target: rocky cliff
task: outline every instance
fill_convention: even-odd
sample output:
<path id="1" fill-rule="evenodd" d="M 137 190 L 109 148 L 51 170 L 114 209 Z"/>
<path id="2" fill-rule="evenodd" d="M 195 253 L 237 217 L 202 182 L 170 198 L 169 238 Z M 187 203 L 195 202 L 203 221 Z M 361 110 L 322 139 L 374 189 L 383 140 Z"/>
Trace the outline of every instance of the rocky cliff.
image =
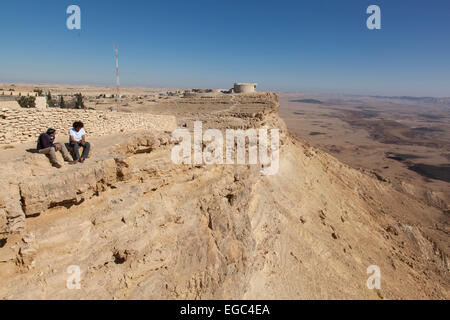
<path id="1" fill-rule="evenodd" d="M 191 130 L 193 120 L 202 120 L 205 128 L 276 128 L 280 130 L 280 161 L 278 174 L 262 176 L 259 165 L 174 165 L 170 155 L 174 144 L 168 131 L 139 131 L 93 139 L 94 155 L 82 165 L 65 166 L 57 172 L 42 155 L 24 153 L 26 144 L 2 152 L 2 188 L 0 196 L 0 278 L 0 297 L 7 299 L 31 298 L 46 299 L 319 299 L 360 299 L 449 298 L 448 240 L 449 236 L 448 216 L 436 208 L 428 206 L 397 190 L 375 175 L 352 169 L 290 134 L 277 114 L 278 102 L 276 95 L 270 93 L 228 97 L 180 99 L 176 104 L 160 106 L 161 110 L 169 110 Z M 381 290 L 367 289 L 367 267 L 377 265 L 381 271 Z M 68 266 L 77 266 L 81 269 L 80 289 L 67 289 Z"/>

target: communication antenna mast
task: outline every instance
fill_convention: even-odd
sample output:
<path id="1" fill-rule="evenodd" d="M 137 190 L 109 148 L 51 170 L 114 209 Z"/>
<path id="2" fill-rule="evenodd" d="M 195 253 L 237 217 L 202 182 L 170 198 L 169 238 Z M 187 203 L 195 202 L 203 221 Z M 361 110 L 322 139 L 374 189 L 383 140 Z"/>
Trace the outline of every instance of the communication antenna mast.
<path id="1" fill-rule="evenodd" d="M 115 51 L 116 69 L 116 95 L 117 111 L 119 111 L 120 99 L 120 86 L 119 75 L 119 71 L 118 52 L 118 46 L 116 43 L 115 47 Z"/>

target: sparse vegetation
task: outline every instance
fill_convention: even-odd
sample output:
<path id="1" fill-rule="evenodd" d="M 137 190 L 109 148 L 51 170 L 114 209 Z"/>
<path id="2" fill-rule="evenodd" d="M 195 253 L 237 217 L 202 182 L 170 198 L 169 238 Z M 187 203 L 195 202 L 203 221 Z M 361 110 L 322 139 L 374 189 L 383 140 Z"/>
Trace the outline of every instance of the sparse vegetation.
<path id="1" fill-rule="evenodd" d="M 30 97 L 21 96 L 21 97 L 17 99 L 18 104 L 23 108 L 34 108 L 36 107 L 35 103 L 35 99 L 36 99 L 34 96 Z"/>
<path id="2" fill-rule="evenodd" d="M 46 94 L 49 107 L 65 109 L 86 109 L 86 106 L 84 104 L 84 97 L 80 94 L 82 93 L 78 93 L 73 96 L 66 97 L 66 99 L 61 95 L 59 98 L 51 96 L 50 92 Z"/>
<path id="3" fill-rule="evenodd" d="M 66 108 L 65 102 L 63 96 L 60 96 L 59 107 L 64 109 L 65 108 Z"/>
<path id="4" fill-rule="evenodd" d="M 36 88 L 32 91 L 36 93 L 37 93 L 38 96 L 42 96 L 43 94 L 43 90 L 38 88 Z"/>
<path id="5" fill-rule="evenodd" d="M 81 93 L 77 93 L 76 95 L 75 93 L 75 108 L 78 109 L 85 109 L 85 106 L 83 100 L 84 98 Z"/>
<path id="6" fill-rule="evenodd" d="M 48 90 L 47 96 L 47 100 L 48 106 L 52 108 L 55 107 L 55 103 L 52 98 L 51 92 L 49 91 Z"/>

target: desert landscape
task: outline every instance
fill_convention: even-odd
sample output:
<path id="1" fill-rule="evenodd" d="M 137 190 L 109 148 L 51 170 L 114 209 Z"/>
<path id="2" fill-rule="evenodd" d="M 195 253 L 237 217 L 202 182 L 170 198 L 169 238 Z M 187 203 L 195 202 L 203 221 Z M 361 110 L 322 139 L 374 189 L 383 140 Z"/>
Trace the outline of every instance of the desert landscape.
<path id="1" fill-rule="evenodd" d="M 343 162 L 355 168 L 367 169 L 381 178 L 387 180 L 405 192 L 412 194 L 416 198 L 420 198 L 428 204 L 441 209 L 448 213 L 448 205 L 450 198 L 450 98 L 428 98 L 334 95 L 280 93 L 280 115 L 285 121 L 289 129 L 314 145 L 331 154 Z"/>
<path id="2" fill-rule="evenodd" d="M 230 93 L 226 90 L 128 87 L 121 88 L 121 102 L 116 104 L 113 88 L 107 87 L 3 83 L 0 92 L 0 151 L 0 174 L 3 186 L 0 195 L 0 299 L 395 299 L 448 299 L 450 286 L 449 247 L 449 99 L 425 101 L 405 98 L 319 95 L 300 93 Z M 276 128 L 280 131 L 279 170 L 275 175 L 261 175 L 262 164 L 231 165 L 175 164 L 171 159 L 171 151 L 179 142 L 171 136 L 176 127 L 192 131 L 194 121 L 202 121 L 204 129 L 249 129 Z M 64 141 L 71 122 L 83 118 L 93 154 L 84 163 L 55 169 L 44 155 L 29 152 L 36 146 L 36 136 L 54 123 L 58 124 L 56 141 Z M 50 93 L 57 103 L 62 95 L 67 102 L 80 92 L 84 100 L 84 109 L 63 109 L 58 106 L 41 109 L 12 106 L 10 92 L 22 92 L 21 96 L 33 95 L 35 89 Z M 367 267 L 377 265 L 382 273 L 381 289 L 371 290 L 367 287 Z M 80 290 L 71 290 L 66 286 L 69 266 L 79 266 L 82 272 Z"/>

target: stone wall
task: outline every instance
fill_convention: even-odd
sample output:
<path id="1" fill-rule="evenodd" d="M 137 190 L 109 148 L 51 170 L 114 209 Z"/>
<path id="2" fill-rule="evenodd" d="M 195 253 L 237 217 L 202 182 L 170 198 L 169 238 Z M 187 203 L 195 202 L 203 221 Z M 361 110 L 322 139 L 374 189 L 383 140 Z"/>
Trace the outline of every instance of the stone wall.
<path id="1" fill-rule="evenodd" d="M 83 121 L 86 132 L 90 135 L 102 136 L 108 134 L 141 129 L 152 130 L 173 131 L 176 127 L 176 119 L 172 116 L 165 116 L 142 113 L 125 113 L 113 111 L 80 110 L 74 109 L 70 109 L 48 108 L 43 110 L 35 109 L 22 109 L 2 108 L 0 111 L 0 145 L 18 143 L 36 140 L 40 133 L 44 132 L 50 127 L 56 129 L 59 136 L 66 135 L 74 121 Z"/>
<path id="2" fill-rule="evenodd" d="M 40 96 L 35 98 L 35 105 L 37 109 L 43 109 L 47 108 L 47 98 L 43 96 Z"/>
<path id="3" fill-rule="evenodd" d="M 0 100 L 0 108 L 4 108 L 15 109 L 21 108 L 17 101 L 13 100 L 9 101 Z"/>
<path id="4" fill-rule="evenodd" d="M 12 96 L 16 97 L 23 96 L 33 96 L 37 97 L 39 93 L 27 91 L 6 91 L 2 90 L 4 91 L 0 91 L 0 96 Z"/>

